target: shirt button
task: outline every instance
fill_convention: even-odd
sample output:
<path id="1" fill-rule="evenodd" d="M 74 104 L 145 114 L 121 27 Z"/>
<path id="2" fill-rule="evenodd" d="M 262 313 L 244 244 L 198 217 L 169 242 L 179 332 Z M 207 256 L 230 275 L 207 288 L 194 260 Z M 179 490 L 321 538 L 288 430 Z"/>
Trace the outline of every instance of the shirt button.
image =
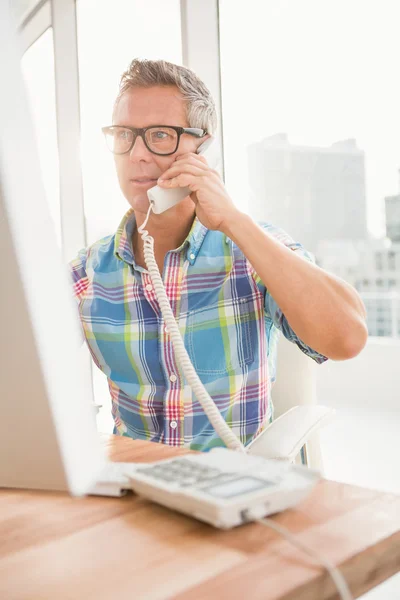
<path id="1" fill-rule="evenodd" d="M 175 374 L 171 374 L 169 378 L 171 382 L 175 382 L 177 380 L 177 376 Z"/>
<path id="2" fill-rule="evenodd" d="M 164 328 L 165 333 L 168 334 L 169 332 L 168 328 L 167 327 L 166 325 Z"/>
<path id="3" fill-rule="evenodd" d="M 195 259 L 195 254 L 191 253 L 190 255 L 190 259 L 193 260 Z"/>
<path id="4" fill-rule="evenodd" d="M 153 286 L 151 284 L 147 284 L 146 286 L 146 290 L 149 291 L 149 292 L 153 290 Z"/>
<path id="5" fill-rule="evenodd" d="M 175 421 L 171 421 L 170 424 L 170 428 L 175 429 L 177 428 L 177 422 Z"/>

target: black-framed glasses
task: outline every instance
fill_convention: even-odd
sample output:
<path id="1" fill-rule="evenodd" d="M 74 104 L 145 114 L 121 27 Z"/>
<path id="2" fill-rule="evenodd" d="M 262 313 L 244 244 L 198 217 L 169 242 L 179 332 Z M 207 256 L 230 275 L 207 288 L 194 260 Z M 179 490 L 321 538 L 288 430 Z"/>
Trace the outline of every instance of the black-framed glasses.
<path id="1" fill-rule="evenodd" d="M 119 155 L 129 153 L 133 147 L 138 136 L 141 136 L 148 150 L 152 153 L 165 156 L 173 154 L 178 150 L 181 134 L 188 134 L 198 138 L 204 137 L 207 133 L 205 130 L 198 128 L 188 128 L 160 125 L 156 125 L 143 128 L 137 128 L 125 126 L 114 125 L 102 128 L 109 150 L 115 154 Z"/>

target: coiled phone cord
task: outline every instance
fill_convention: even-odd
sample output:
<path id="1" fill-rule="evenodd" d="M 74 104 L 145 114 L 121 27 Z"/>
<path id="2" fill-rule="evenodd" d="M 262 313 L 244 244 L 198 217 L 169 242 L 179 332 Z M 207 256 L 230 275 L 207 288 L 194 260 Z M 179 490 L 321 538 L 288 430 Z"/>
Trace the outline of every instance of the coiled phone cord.
<path id="1" fill-rule="evenodd" d="M 204 387 L 191 362 L 185 347 L 177 324 L 170 305 L 154 255 L 154 238 L 144 229 L 149 219 L 152 208 L 152 204 L 150 204 L 145 221 L 138 229 L 144 244 L 144 259 L 152 281 L 160 308 L 170 335 L 177 360 L 188 382 L 215 430 L 228 448 L 246 453 L 244 446 L 226 423 L 212 399 Z"/>

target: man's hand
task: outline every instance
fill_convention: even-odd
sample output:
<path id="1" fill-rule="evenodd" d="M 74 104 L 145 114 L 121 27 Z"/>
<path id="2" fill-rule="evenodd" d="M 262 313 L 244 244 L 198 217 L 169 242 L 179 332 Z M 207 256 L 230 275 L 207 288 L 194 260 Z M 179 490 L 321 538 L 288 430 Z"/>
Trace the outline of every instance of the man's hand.
<path id="1" fill-rule="evenodd" d="M 239 219 L 241 214 L 234 205 L 217 171 L 210 168 L 204 156 L 190 153 L 178 156 L 172 165 L 161 177 L 157 182 L 159 186 L 165 189 L 181 187 L 188 187 L 192 192 L 190 196 L 196 206 L 196 213 L 201 223 L 209 229 L 223 231 L 227 229 L 231 223 Z"/>

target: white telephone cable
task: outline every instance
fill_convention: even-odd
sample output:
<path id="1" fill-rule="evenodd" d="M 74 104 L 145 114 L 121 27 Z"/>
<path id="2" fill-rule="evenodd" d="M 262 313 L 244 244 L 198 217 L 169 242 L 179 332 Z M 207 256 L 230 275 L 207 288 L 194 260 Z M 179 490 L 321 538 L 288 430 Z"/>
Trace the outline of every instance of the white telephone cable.
<path id="1" fill-rule="evenodd" d="M 234 450 L 238 450 L 244 453 L 246 452 L 244 446 L 226 423 L 212 399 L 204 387 L 195 370 L 191 362 L 185 347 L 168 299 L 154 255 L 154 239 L 144 228 L 148 221 L 152 208 L 151 203 L 145 220 L 138 230 L 142 238 L 144 245 L 143 249 L 145 262 L 155 289 L 156 296 L 167 327 L 171 336 L 172 343 L 179 363 L 187 380 L 215 430 L 227 447 Z"/>
<path id="2" fill-rule="evenodd" d="M 188 355 L 181 335 L 169 302 L 154 255 L 154 239 L 145 228 L 152 210 L 152 204 L 150 204 L 145 220 L 138 229 L 144 244 L 144 257 L 162 314 L 167 325 L 178 361 L 187 380 L 215 430 L 228 448 L 246 453 L 245 447 L 227 425 L 214 402 L 204 387 L 195 370 Z M 268 518 L 257 520 L 262 524 L 275 530 L 326 568 L 333 580 L 342 600 L 352 600 L 347 584 L 341 573 L 326 559 L 320 556 L 317 552 L 300 541 L 287 530 Z"/>
<path id="3" fill-rule="evenodd" d="M 340 596 L 341 600 L 354 600 L 346 581 L 340 570 L 335 567 L 330 561 L 306 544 L 301 541 L 287 529 L 281 526 L 272 519 L 265 517 L 265 518 L 256 520 L 261 524 L 272 529 L 281 535 L 294 545 L 305 552 L 307 554 L 317 563 L 325 567 L 332 579 Z"/>

